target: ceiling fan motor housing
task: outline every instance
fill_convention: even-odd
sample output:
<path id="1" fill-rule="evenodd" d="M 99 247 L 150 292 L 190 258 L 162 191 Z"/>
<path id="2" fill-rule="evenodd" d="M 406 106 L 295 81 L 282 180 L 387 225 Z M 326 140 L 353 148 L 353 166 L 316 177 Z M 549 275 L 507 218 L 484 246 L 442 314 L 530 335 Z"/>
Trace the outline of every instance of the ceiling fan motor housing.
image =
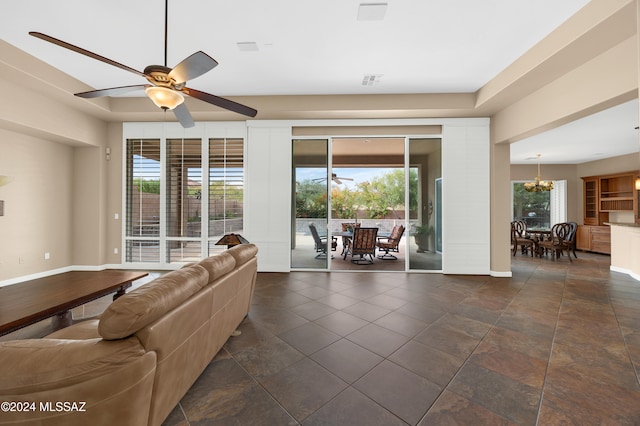
<path id="1" fill-rule="evenodd" d="M 176 90 L 181 90 L 185 83 L 177 84 L 174 78 L 170 77 L 169 74 L 173 69 L 163 66 L 159 65 L 149 65 L 144 69 L 144 73 L 148 81 L 156 86 L 160 86 L 165 87 Z"/>

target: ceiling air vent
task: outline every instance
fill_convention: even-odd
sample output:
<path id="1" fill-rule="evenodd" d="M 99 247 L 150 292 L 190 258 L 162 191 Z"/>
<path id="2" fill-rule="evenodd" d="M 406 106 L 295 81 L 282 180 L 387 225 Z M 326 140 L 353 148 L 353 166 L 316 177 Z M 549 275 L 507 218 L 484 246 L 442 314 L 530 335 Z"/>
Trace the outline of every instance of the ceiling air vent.
<path id="1" fill-rule="evenodd" d="M 357 18 L 358 21 L 382 21 L 385 16 L 387 8 L 387 3 L 361 3 L 359 6 Z"/>
<path id="2" fill-rule="evenodd" d="M 379 84 L 381 79 L 382 75 L 366 75 L 363 77 L 362 84 L 364 86 L 371 86 Z"/>
<path id="3" fill-rule="evenodd" d="M 256 42 L 237 42 L 237 46 L 240 51 L 247 52 L 254 52 L 259 50 L 258 46 Z"/>

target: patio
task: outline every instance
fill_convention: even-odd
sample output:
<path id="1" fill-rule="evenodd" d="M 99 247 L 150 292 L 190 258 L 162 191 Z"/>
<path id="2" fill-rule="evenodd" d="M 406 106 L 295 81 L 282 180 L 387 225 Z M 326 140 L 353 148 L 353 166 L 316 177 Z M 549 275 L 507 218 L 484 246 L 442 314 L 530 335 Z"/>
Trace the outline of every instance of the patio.
<path id="1" fill-rule="evenodd" d="M 404 271 L 407 253 L 407 232 L 403 235 L 399 245 L 399 252 L 394 254 L 398 260 L 386 260 L 375 258 L 373 265 L 360 265 L 352 263 L 349 255 L 345 260 L 341 254 L 343 250 L 342 238 L 337 237 L 337 250 L 331 252 L 328 266 L 327 261 L 324 257 L 315 258 L 317 254 L 312 236 L 308 230 L 308 224 L 311 220 L 297 219 L 295 247 L 292 251 L 291 265 L 293 269 L 319 269 L 323 270 L 327 268 L 333 271 L 344 271 L 348 270 L 365 271 Z M 431 251 L 417 253 L 417 246 L 411 237 L 409 241 L 409 262 L 411 270 L 418 270 L 437 271 L 441 270 L 441 254 Z M 388 234 L 397 221 L 391 220 L 362 220 L 362 226 L 369 227 L 379 227 L 381 235 Z M 329 227 L 332 233 L 339 232 L 341 223 L 345 220 L 330 220 Z M 315 222 L 319 229 L 321 225 L 318 218 Z"/>

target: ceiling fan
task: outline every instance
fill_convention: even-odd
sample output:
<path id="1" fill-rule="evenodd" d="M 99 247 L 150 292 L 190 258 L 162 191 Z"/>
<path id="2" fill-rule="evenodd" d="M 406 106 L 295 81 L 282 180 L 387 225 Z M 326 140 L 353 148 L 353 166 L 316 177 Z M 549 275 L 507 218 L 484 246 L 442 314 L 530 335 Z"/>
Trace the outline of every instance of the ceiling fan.
<path id="1" fill-rule="evenodd" d="M 142 72 L 87 50 L 39 32 L 28 32 L 33 36 L 62 47 L 146 78 L 149 84 L 123 86 L 77 93 L 74 95 L 83 98 L 91 98 L 117 95 L 144 88 L 147 95 L 157 106 L 164 110 L 172 110 L 183 127 L 187 128 L 195 125 L 190 113 L 184 103 L 184 94 L 201 100 L 210 104 L 250 117 L 256 117 L 257 110 L 227 99 L 191 88 L 186 86 L 187 81 L 198 77 L 209 71 L 218 65 L 218 62 L 202 51 L 198 51 L 186 58 L 173 68 L 167 67 L 167 48 L 168 0 L 165 0 L 165 28 L 164 65 L 149 65 Z"/>
<path id="2" fill-rule="evenodd" d="M 336 183 L 337 184 L 342 184 L 342 180 L 346 180 L 351 181 L 355 180 L 353 178 L 343 177 L 339 177 L 335 174 L 337 173 L 332 173 L 332 181 Z M 312 180 L 314 181 L 319 181 L 326 180 L 326 178 L 322 177 L 324 178 L 318 178 Z"/>

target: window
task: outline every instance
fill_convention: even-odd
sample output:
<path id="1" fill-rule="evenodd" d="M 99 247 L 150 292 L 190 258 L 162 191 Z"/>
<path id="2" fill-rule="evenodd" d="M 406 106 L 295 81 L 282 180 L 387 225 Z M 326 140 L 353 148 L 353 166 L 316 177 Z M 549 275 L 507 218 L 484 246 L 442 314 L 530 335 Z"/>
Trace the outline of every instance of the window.
<path id="1" fill-rule="evenodd" d="M 227 248 L 214 244 L 227 232 L 241 233 L 243 229 L 244 163 L 244 140 L 240 138 L 188 138 L 169 138 L 165 139 L 127 139 L 126 143 L 124 256 L 127 263 L 175 263 L 196 261 Z"/>
<path id="2" fill-rule="evenodd" d="M 200 139 L 167 139 L 165 171 L 166 193 L 166 212 L 167 262 L 184 262 L 198 260 L 201 254 L 201 216 L 202 162 L 201 147 L 202 143 Z"/>
<path id="3" fill-rule="evenodd" d="M 127 262 L 159 262 L 160 222 L 160 139 L 150 140 L 128 140 L 126 148 L 126 187 L 125 258 Z"/>
<path id="4" fill-rule="evenodd" d="M 554 188 L 552 191 L 535 192 L 527 192 L 523 185 L 524 181 L 512 181 L 512 220 L 524 220 L 528 228 L 537 229 L 550 229 L 554 224 L 566 221 L 566 180 L 553 180 Z"/>
<path id="5" fill-rule="evenodd" d="M 209 194 L 208 207 L 209 220 L 208 224 L 209 242 L 209 255 L 226 248 L 214 244 L 224 235 L 230 233 L 242 234 L 243 228 L 244 167 L 244 141 L 240 139 L 209 139 Z"/>

